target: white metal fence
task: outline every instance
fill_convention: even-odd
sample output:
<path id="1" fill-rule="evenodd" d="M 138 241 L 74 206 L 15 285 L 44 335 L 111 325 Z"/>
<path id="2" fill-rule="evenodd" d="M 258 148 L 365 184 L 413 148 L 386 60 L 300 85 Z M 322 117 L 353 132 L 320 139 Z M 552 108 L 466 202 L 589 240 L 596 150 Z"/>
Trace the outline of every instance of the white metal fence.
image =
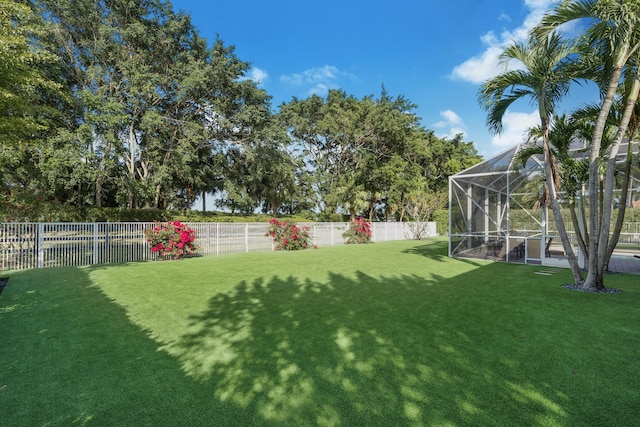
<path id="1" fill-rule="evenodd" d="M 623 245 L 640 245 L 640 222 L 625 222 L 622 226 L 618 242 L 618 246 Z M 570 222 L 565 223 L 565 227 L 571 239 L 575 241 L 575 235 L 573 226 L 574 225 Z M 550 229 L 548 233 L 549 234 L 558 236 L 558 231 L 554 229 Z M 541 230 L 536 230 L 532 233 L 539 233 Z M 613 229 L 613 223 L 612 226 Z"/>
<path id="2" fill-rule="evenodd" d="M 72 266 L 138 261 L 152 259 L 153 255 L 145 238 L 145 230 L 153 228 L 155 223 L 136 223 L 0 223 L 0 269 L 4 270 Z M 212 255 L 273 250 L 273 242 L 266 234 L 268 223 L 185 223 L 196 231 L 197 255 Z M 318 247 L 344 244 L 342 236 L 349 223 L 300 223 L 308 227 L 314 243 Z M 414 229 L 411 223 L 386 222 L 372 224 L 372 241 L 401 240 L 414 237 Z M 426 237 L 435 235 L 435 223 L 428 223 Z"/>

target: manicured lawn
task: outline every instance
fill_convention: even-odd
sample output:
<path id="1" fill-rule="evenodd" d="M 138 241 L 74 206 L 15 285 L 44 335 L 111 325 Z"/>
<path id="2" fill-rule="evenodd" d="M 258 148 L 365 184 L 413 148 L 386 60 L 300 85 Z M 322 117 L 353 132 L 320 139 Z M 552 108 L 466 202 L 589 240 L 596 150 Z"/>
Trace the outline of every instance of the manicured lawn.
<path id="1" fill-rule="evenodd" d="M 0 426 L 79 425 L 247 426 L 252 425 L 391 426 L 414 425 L 441 426 L 475 425 L 530 426 L 637 426 L 640 415 L 640 276 L 608 275 L 606 285 L 624 290 L 621 294 L 596 295 L 570 291 L 559 286 L 570 281 L 570 271 L 558 270 L 548 276 L 534 274 L 543 268 L 447 258 L 444 240 L 391 242 L 291 252 L 273 252 L 97 267 L 41 270 L 13 273 L 0 298 Z"/>

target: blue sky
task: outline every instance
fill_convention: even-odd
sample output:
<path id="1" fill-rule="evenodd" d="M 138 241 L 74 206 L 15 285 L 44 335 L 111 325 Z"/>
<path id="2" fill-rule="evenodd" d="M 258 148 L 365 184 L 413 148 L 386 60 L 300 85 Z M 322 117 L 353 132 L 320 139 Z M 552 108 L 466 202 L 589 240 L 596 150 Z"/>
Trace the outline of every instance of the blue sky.
<path id="1" fill-rule="evenodd" d="M 323 96 L 331 89 L 342 89 L 353 96 L 379 95 L 382 83 L 392 96 L 403 95 L 418 106 L 415 111 L 422 119 L 422 124 L 440 136 L 451 136 L 463 132 L 466 141 L 474 141 L 477 149 L 485 158 L 521 141 L 523 132 L 539 121 L 535 107 L 526 102 L 515 104 L 505 117 L 503 134 L 499 137 L 490 134 L 485 125 L 486 114 L 477 103 L 478 88 L 482 82 L 504 70 L 498 65 L 497 57 L 505 45 L 513 40 L 524 40 L 528 31 L 555 2 L 548 0 L 341 0 L 308 1 L 292 0 L 172 0 L 173 8 L 189 13 L 200 34 L 212 44 L 217 34 L 228 45 L 235 45 L 237 57 L 252 64 L 251 76 L 273 97 L 273 108 L 294 98 L 305 98 L 314 93 Z M 566 102 L 576 104 L 582 100 L 575 97 Z"/>

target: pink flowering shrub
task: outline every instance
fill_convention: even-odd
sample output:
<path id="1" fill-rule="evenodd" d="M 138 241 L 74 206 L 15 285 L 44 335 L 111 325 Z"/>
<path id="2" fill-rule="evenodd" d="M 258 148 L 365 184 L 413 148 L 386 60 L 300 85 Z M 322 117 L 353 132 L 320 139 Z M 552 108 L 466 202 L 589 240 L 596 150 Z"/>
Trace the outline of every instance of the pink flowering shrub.
<path id="1" fill-rule="evenodd" d="M 279 221 L 275 218 L 270 220 L 266 235 L 273 238 L 275 250 L 294 250 L 305 249 L 309 247 L 311 238 L 309 234 L 308 227 L 304 226 L 297 226 L 297 225 Z"/>
<path id="2" fill-rule="evenodd" d="M 342 234 L 346 244 L 359 244 L 370 243 L 372 235 L 371 228 L 371 224 L 362 218 L 357 218 L 352 220 L 348 230 Z"/>
<path id="3" fill-rule="evenodd" d="M 168 258 L 179 259 L 184 257 L 194 255 L 196 247 L 194 243 L 195 239 L 195 231 L 187 227 L 179 221 L 172 221 L 165 223 L 157 223 L 153 229 L 145 231 L 146 240 L 150 243 L 152 252 L 162 258 Z"/>

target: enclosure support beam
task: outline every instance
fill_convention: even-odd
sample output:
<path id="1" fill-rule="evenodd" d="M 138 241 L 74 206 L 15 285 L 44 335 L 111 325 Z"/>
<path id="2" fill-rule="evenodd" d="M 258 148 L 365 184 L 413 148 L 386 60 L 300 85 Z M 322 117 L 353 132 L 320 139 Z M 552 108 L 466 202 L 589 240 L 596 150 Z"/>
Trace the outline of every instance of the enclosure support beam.
<path id="1" fill-rule="evenodd" d="M 467 219 L 466 217 L 467 225 L 467 231 L 469 235 L 467 239 L 468 239 L 468 247 L 471 247 L 472 243 L 472 239 L 471 235 L 473 232 L 472 222 L 473 210 L 473 197 L 472 186 L 468 184 L 467 191 L 467 197 L 468 201 L 467 206 Z"/>
<path id="2" fill-rule="evenodd" d="M 540 260 L 544 260 L 546 256 L 545 250 L 546 246 L 548 230 L 548 208 L 546 204 L 542 210 L 541 209 L 542 214 L 542 218 L 541 237 L 542 237 L 540 247 Z"/>
<path id="3" fill-rule="evenodd" d="M 484 228 L 485 242 L 487 242 L 489 238 L 489 229 L 490 225 L 489 221 L 489 217 L 488 215 L 484 215 Z M 489 213 L 490 206 L 489 205 L 489 192 L 488 188 L 485 188 L 484 201 L 484 212 Z"/>

